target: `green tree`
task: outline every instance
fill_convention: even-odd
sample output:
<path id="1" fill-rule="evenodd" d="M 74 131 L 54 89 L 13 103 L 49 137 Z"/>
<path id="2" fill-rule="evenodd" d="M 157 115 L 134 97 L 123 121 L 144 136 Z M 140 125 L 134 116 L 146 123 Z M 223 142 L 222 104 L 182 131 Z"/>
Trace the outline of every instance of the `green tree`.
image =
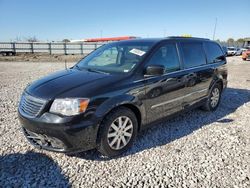
<path id="1" fill-rule="evenodd" d="M 237 41 L 237 45 L 239 46 L 243 46 L 244 42 L 244 39 L 243 38 L 239 38 Z"/>
<path id="2" fill-rule="evenodd" d="M 235 40 L 232 38 L 228 38 L 227 42 L 228 46 L 234 46 L 234 44 Z"/>
<path id="3" fill-rule="evenodd" d="M 67 43 L 71 41 L 68 39 L 63 39 L 62 42 Z"/>

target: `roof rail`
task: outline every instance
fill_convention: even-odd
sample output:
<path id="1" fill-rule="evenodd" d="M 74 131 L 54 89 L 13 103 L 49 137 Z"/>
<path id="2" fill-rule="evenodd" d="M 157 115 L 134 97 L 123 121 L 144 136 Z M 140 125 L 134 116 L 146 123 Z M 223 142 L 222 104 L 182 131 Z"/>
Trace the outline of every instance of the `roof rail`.
<path id="1" fill-rule="evenodd" d="M 190 37 L 180 36 L 170 36 L 166 38 L 177 39 L 199 39 L 202 40 L 200 39 L 205 40 L 211 40 L 207 38 Z"/>

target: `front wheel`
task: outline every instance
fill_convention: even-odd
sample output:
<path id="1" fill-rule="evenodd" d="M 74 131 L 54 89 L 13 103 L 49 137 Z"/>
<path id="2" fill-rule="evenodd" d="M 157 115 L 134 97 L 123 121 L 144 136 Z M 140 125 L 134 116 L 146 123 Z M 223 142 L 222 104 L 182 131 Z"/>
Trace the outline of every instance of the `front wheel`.
<path id="1" fill-rule="evenodd" d="M 100 137 L 100 140 L 97 148 L 99 152 L 106 156 L 111 157 L 118 155 L 119 155 L 124 152 L 132 145 L 135 138 L 137 134 L 138 126 L 138 124 L 137 119 L 135 115 L 130 109 L 123 107 L 114 110 L 105 117 L 102 123 L 101 128 L 99 133 Z"/>
<path id="2" fill-rule="evenodd" d="M 212 111 L 216 110 L 220 102 L 221 97 L 222 87 L 220 84 L 215 84 L 210 91 L 208 98 L 206 102 L 202 107 L 204 110 L 208 111 Z"/>

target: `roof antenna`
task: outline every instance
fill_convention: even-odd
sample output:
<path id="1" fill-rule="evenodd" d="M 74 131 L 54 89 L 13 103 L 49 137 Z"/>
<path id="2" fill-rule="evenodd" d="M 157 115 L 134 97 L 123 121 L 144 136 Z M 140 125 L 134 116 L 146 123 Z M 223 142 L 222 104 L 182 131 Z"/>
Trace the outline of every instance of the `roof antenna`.
<path id="1" fill-rule="evenodd" d="M 65 59 L 65 70 L 69 69 L 67 67 L 67 61 Z"/>
<path id="2" fill-rule="evenodd" d="M 213 40 L 215 40 L 215 36 L 217 24 L 217 18 L 216 16 L 214 29 L 213 36 Z"/>

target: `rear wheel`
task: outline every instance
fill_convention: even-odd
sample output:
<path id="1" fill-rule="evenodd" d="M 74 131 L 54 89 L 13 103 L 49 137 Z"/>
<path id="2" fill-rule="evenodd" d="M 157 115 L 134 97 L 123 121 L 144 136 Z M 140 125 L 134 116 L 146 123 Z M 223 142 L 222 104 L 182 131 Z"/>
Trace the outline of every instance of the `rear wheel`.
<path id="1" fill-rule="evenodd" d="M 204 110 L 208 111 L 212 111 L 216 110 L 220 102 L 221 96 L 222 88 L 221 84 L 215 84 L 211 90 L 210 91 L 209 96 L 206 102 L 202 107 Z"/>
<path id="2" fill-rule="evenodd" d="M 101 126 L 100 133 L 100 141 L 98 145 L 98 151 L 102 153 L 103 155 L 111 157 L 118 155 L 119 155 L 124 152 L 132 145 L 135 138 L 137 134 L 138 126 L 138 124 L 137 119 L 135 115 L 130 109 L 123 107 L 116 109 L 107 115 L 104 120 Z"/>

